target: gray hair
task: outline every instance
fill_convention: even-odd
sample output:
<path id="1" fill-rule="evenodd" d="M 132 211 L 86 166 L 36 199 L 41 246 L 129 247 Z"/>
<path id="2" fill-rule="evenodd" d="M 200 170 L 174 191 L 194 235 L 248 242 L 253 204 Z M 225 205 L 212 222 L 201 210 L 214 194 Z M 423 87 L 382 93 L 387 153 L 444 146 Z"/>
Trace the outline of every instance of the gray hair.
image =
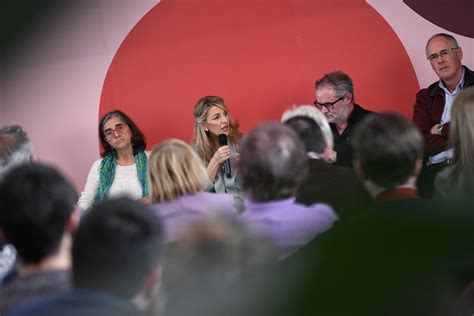
<path id="1" fill-rule="evenodd" d="M 329 144 L 332 150 L 334 142 L 333 139 L 333 135 L 327 119 L 322 112 L 312 105 L 301 105 L 299 106 L 295 106 L 291 109 L 284 112 L 281 118 L 281 122 L 284 123 L 293 118 L 298 117 L 306 117 L 311 119 L 317 124 L 321 131 L 325 139 L 327 144 Z"/>
<path id="2" fill-rule="evenodd" d="M 446 33 L 437 33 L 430 37 L 428 41 L 427 40 L 426 48 L 426 50 L 429 44 L 434 38 L 438 37 L 442 37 L 449 41 L 453 46 L 455 48 L 459 47 L 458 43 L 454 36 L 451 35 Z"/>
<path id="3" fill-rule="evenodd" d="M 0 129 L 0 179 L 12 168 L 19 165 L 30 162 L 33 152 L 33 146 L 25 131 L 18 125 L 8 125 L 10 126 L 5 126 Z"/>
<path id="4" fill-rule="evenodd" d="M 348 93 L 352 93 L 352 100 L 356 99 L 354 93 L 353 83 L 352 79 L 345 73 L 341 71 L 337 71 L 326 74 L 315 82 L 315 86 L 316 90 L 321 87 L 332 87 L 335 91 L 335 97 L 339 98 L 343 96 Z"/>

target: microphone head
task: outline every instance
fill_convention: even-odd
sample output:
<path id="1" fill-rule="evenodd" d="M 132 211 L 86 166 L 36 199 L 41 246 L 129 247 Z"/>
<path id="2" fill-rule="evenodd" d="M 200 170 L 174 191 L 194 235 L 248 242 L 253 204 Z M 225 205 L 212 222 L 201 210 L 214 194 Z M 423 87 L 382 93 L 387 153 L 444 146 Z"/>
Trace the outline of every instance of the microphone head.
<path id="1" fill-rule="evenodd" d="M 218 141 L 220 146 L 224 146 L 228 144 L 228 142 L 227 135 L 225 134 L 219 134 L 218 137 Z"/>

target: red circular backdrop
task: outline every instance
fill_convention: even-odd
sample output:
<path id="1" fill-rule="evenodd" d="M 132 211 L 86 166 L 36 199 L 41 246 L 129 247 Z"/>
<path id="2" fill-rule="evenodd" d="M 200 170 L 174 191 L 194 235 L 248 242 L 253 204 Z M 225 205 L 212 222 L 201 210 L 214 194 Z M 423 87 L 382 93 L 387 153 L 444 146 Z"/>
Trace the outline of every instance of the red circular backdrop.
<path id="1" fill-rule="evenodd" d="M 369 109 L 377 111 L 396 111 L 410 117 L 415 96 L 419 86 L 407 53 L 395 33 L 380 15 L 363 0 L 328 0 L 324 1 L 282 0 L 162 0 L 140 20 L 130 32 L 116 53 L 105 78 L 100 104 L 100 116 L 115 108 L 121 109 L 131 116 L 147 137 L 149 148 L 164 139 L 174 137 L 190 142 L 193 128 L 193 107 L 197 100 L 204 95 L 220 95 L 225 99 L 232 117 L 240 121 L 244 133 L 264 120 L 279 120 L 282 112 L 295 104 L 311 104 L 314 99 L 314 81 L 328 71 L 343 70 L 354 79 L 356 102 Z"/>

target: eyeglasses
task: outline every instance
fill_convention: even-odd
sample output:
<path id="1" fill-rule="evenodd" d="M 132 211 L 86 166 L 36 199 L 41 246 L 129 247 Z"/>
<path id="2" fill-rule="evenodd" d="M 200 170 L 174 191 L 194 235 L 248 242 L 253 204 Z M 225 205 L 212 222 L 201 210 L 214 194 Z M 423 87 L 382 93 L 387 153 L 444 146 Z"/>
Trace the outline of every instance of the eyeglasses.
<path id="1" fill-rule="evenodd" d="M 451 48 L 442 50 L 437 53 L 434 53 L 428 56 L 427 58 L 430 62 L 434 62 L 434 61 L 438 60 L 439 57 L 444 57 L 448 55 L 454 50 L 459 49 L 459 47 L 455 47 Z"/>
<path id="2" fill-rule="evenodd" d="M 107 129 L 104 133 L 106 139 L 109 140 L 114 138 L 115 134 L 116 133 L 120 135 L 124 133 L 126 131 L 127 125 L 120 123 L 115 126 L 115 129 L 110 129 L 112 128 Z"/>
<path id="3" fill-rule="evenodd" d="M 316 107 L 320 110 L 322 110 L 323 107 L 330 111 L 334 110 L 334 104 L 335 104 L 343 99 L 347 94 L 347 93 L 345 94 L 336 100 L 332 102 L 321 103 L 316 100 L 313 102 Z"/>

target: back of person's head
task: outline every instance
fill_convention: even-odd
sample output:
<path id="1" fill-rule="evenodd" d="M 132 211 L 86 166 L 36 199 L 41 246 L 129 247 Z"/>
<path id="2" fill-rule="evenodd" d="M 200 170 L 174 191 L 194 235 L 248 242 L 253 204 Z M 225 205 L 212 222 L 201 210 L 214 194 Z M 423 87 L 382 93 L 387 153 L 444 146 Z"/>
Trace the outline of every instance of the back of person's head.
<path id="1" fill-rule="evenodd" d="M 299 185 L 306 174 L 308 167 L 306 151 L 298 136 L 290 127 L 274 122 L 268 122 L 260 125 L 253 129 L 247 137 L 243 141 L 239 163 L 243 189 L 253 201 L 267 201 L 288 198 L 294 195 Z"/>
<path id="2" fill-rule="evenodd" d="M 462 184 L 469 186 L 469 189 L 474 188 L 474 104 L 474 88 L 467 88 L 458 95 L 455 100 L 452 107 L 449 140 L 454 150 L 452 176 L 455 181 L 461 178 L 466 182 Z"/>
<path id="3" fill-rule="evenodd" d="M 275 260 L 276 253 L 272 242 L 245 225 L 234 216 L 220 215 L 204 218 L 195 222 L 191 229 L 182 235 L 180 239 L 169 245 L 164 264 L 163 283 L 167 297 L 167 307 L 169 315 L 186 315 L 195 314 L 196 308 L 202 312 L 203 307 L 206 312 L 217 311 L 222 303 L 216 297 L 216 302 L 210 306 L 206 298 L 224 294 L 229 292 L 230 288 L 243 279 L 252 277 L 261 272 L 267 265 Z"/>
<path id="4" fill-rule="evenodd" d="M 0 184 L 0 224 L 8 241 L 15 247 L 23 263 L 39 263 L 48 256 L 55 254 L 59 249 L 60 244 L 77 200 L 77 194 L 69 182 L 54 168 L 38 164 L 25 164 L 12 169 L 4 178 Z"/>
<path id="5" fill-rule="evenodd" d="M 382 188 L 393 188 L 397 186 L 405 184 L 411 177 L 415 175 L 415 170 L 421 166 L 421 162 L 423 158 L 423 138 L 419 131 L 410 121 L 398 114 L 392 113 L 386 113 L 384 114 L 372 114 L 365 118 L 359 125 L 353 136 L 354 166 L 362 171 L 365 177 Z"/>
<path id="6" fill-rule="evenodd" d="M 162 248 L 162 230 L 159 220 L 148 206 L 125 198 L 106 200 L 96 206 L 83 217 L 74 237 L 72 253 L 73 273 L 73 281 L 76 288 L 100 291 L 122 297 L 131 298 L 139 293 L 152 270 L 158 266 Z"/>
<path id="7" fill-rule="evenodd" d="M 319 154 L 323 154 L 327 148 L 332 149 L 333 147 L 333 135 L 327 119 L 323 113 L 314 106 L 310 105 L 300 105 L 284 112 L 281 120 L 284 124 L 289 126 L 296 131 L 300 138 L 303 142 L 308 152 L 313 152 Z"/>
<path id="8" fill-rule="evenodd" d="M 33 154 L 33 146 L 26 133 L 19 125 L 13 125 L 9 126 L 5 126 L 0 129 L 0 180 L 7 171 L 18 165 L 30 162 Z"/>
<path id="9" fill-rule="evenodd" d="M 202 191 L 206 188 L 208 181 L 207 171 L 201 160 L 189 145 L 178 139 L 171 139 L 163 142 L 153 148 L 149 158 L 149 167 L 148 171 L 149 179 L 150 197 L 152 202 L 157 203 L 172 200 L 187 194 L 193 194 Z"/>

